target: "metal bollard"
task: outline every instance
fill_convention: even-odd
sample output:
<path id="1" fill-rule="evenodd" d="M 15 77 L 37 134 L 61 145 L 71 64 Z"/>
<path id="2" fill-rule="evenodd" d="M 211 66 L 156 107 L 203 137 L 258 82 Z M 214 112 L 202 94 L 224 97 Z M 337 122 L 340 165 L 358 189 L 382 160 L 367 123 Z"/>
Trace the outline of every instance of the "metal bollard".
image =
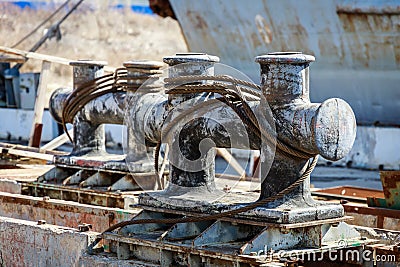
<path id="1" fill-rule="evenodd" d="M 183 169 L 177 166 L 177 163 L 182 166 L 182 161 L 180 161 L 179 156 L 182 156 L 189 160 L 194 160 L 200 157 L 199 151 L 194 151 L 181 146 L 179 143 L 179 134 L 183 134 L 178 132 L 176 136 L 173 137 L 172 148 L 177 147 L 181 151 L 171 150 L 170 157 L 170 182 L 174 185 L 186 187 L 206 187 L 208 191 L 214 191 L 215 189 L 214 177 L 215 159 L 215 149 L 210 149 L 205 153 L 204 158 L 199 160 L 206 162 L 206 169 L 198 171 L 190 171 L 190 167 Z M 214 63 L 220 61 L 218 57 L 200 53 L 186 53 L 184 54 L 177 54 L 174 56 L 164 57 L 163 59 L 170 67 L 168 70 L 168 77 L 173 78 L 185 75 L 205 75 L 214 76 Z M 168 99 L 170 108 L 174 108 L 178 105 L 180 109 L 185 106 L 183 103 L 192 99 L 192 102 L 205 101 L 200 98 L 208 94 L 204 94 L 192 93 L 194 94 L 176 95 L 169 95 Z M 198 140 L 193 140 L 193 147 L 199 147 Z"/>
<path id="2" fill-rule="evenodd" d="M 351 148 L 355 138 L 356 128 L 355 117 L 349 105 L 341 99 L 329 99 L 322 103 L 311 103 L 309 97 L 308 68 L 314 57 L 297 53 L 274 53 L 257 57 L 256 61 L 261 64 L 261 85 L 264 100 L 248 103 L 254 111 L 267 113 L 267 101 L 274 117 L 270 118 L 275 125 L 277 138 L 293 150 L 298 151 L 291 156 L 278 150 L 272 158 L 264 155 L 261 159 L 262 165 L 273 164 L 262 179 L 260 199 L 264 199 L 274 195 L 291 185 L 305 173 L 310 157 L 319 154 L 330 160 L 337 160 L 345 156 Z M 196 111 L 186 114 L 185 122 L 176 121 L 176 131 L 168 142 L 178 144 L 171 147 L 170 166 L 170 184 L 164 193 L 151 194 L 169 203 L 169 197 L 175 194 L 193 194 L 204 200 L 218 194 L 214 182 L 214 153 L 213 146 L 253 149 L 271 149 L 262 146 L 262 142 L 247 127 L 239 128 L 243 123 L 229 106 L 222 106 L 215 109 L 211 108 L 202 115 L 215 121 L 197 116 Z M 277 222 L 289 222 L 343 217 L 343 208 L 339 205 L 325 205 L 311 199 L 309 175 L 306 180 L 286 195 L 265 205 L 262 212 L 257 215 L 276 218 Z M 132 111 L 137 115 L 131 118 L 147 126 L 135 129 L 152 140 L 160 138 L 161 126 L 167 112 L 172 119 L 192 107 L 191 101 L 201 100 L 201 93 L 190 95 L 169 95 L 168 100 L 151 97 L 139 99 L 138 108 Z M 204 168 L 198 171 L 192 171 L 181 164 L 183 159 L 195 160 L 199 158 Z M 206 70 L 212 76 L 212 68 L 197 68 L 173 71 L 169 75 L 188 75 Z M 230 129 L 237 129 L 237 135 L 232 139 L 223 127 L 218 126 L 218 121 L 230 122 Z M 141 205 L 159 205 L 150 198 L 143 196 L 138 200 Z M 204 139 L 214 142 L 201 151 L 200 145 Z M 260 122 L 261 127 L 267 127 L 268 122 Z M 175 63 L 174 58 L 169 58 L 165 61 Z M 242 138 L 247 130 L 248 141 Z M 161 114 L 156 119 L 152 114 Z M 175 61 L 184 62 L 184 59 L 180 58 Z M 183 199 L 181 205 L 186 205 Z M 209 66 L 213 62 L 206 62 Z M 301 152 L 304 156 L 297 156 Z"/>
<path id="3" fill-rule="evenodd" d="M 88 121 L 83 118 L 81 112 L 79 112 L 73 121 L 74 141 L 74 147 L 71 154 L 77 156 L 90 153 L 93 154 L 98 154 L 105 153 L 105 136 L 104 125 Z M 73 66 L 73 90 L 75 90 L 84 84 L 94 79 L 103 75 L 103 67 L 108 63 L 101 61 L 79 60 L 80 61 L 71 62 L 70 65 Z"/>
<path id="4" fill-rule="evenodd" d="M 321 104 L 317 103 L 311 103 L 309 97 L 309 64 L 315 60 L 313 56 L 305 55 L 301 53 L 272 53 L 255 58 L 261 67 L 261 82 L 262 92 L 273 113 L 278 138 L 296 149 L 312 154 L 319 154 L 330 160 L 337 160 L 345 156 L 350 150 L 355 139 L 356 131 L 356 123 L 354 114 L 351 108 L 345 101 L 336 98 L 327 100 Z M 295 156 L 289 157 L 277 151 L 276 155 L 271 168 L 262 185 L 261 198 L 272 196 L 287 187 L 298 179 L 304 172 L 309 159 L 302 159 Z M 313 203 L 309 190 L 309 178 L 304 183 L 291 193 L 291 198 Z M 299 203 L 307 204 L 303 201 Z"/>
<path id="5" fill-rule="evenodd" d="M 104 131 L 104 124 L 124 124 L 125 108 L 128 99 L 126 97 L 134 93 L 116 92 L 118 93 L 109 93 L 101 96 L 87 103 L 77 115 L 73 122 L 67 121 L 74 124 L 74 149 L 70 156 L 94 155 L 97 153 L 103 153 L 105 148 Z M 130 61 L 123 64 L 127 68 L 128 74 L 127 88 L 137 88 L 152 75 L 161 73 L 159 69 L 164 65 L 160 62 L 154 61 Z M 102 68 L 105 64 L 104 62 L 86 61 L 78 61 L 70 64 L 74 66 L 74 89 L 91 80 L 102 75 Z M 62 122 L 62 111 L 67 97 L 71 94 L 72 90 L 67 88 L 60 88 L 55 91 L 51 97 L 49 108 L 52 115 L 58 122 Z M 128 132 L 128 138 L 132 135 Z M 129 132 L 133 130 L 129 128 Z"/>
<path id="6" fill-rule="evenodd" d="M 127 98 L 125 103 L 129 105 L 135 105 L 138 97 L 136 96 L 146 93 L 150 90 L 159 89 L 160 85 L 156 83 L 162 73 L 161 69 L 164 65 L 162 62 L 145 60 L 135 60 L 122 63 L 127 70 L 128 81 L 127 79 Z M 127 161 L 136 165 L 141 161 L 145 161 L 153 157 L 153 149 L 143 144 L 143 142 L 138 141 L 138 137 L 134 134 L 138 126 L 133 124 L 131 120 L 128 121 L 126 121 L 127 125 L 127 143 L 128 150 L 127 157 Z M 139 89 L 139 91 L 135 90 Z"/>
<path id="7" fill-rule="evenodd" d="M 214 63 L 220 62 L 218 57 L 202 53 L 178 53 L 173 56 L 164 57 L 162 60 L 170 66 L 168 70 L 168 77 L 173 78 L 188 75 L 214 75 Z M 183 95 L 169 95 L 169 99 L 171 107 L 173 107 L 185 101 L 194 97 L 199 94 L 187 94 Z"/>
<path id="8" fill-rule="evenodd" d="M 90 186 L 102 186 L 111 191 L 118 190 L 136 190 L 140 184 L 132 177 L 134 173 L 143 173 L 147 175 L 141 175 L 142 179 L 150 180 L 148 177 L 153 170 L 152 149 L 145 144 L 144 148 L 135 140 L 136 125 L 129 125 L 124 133 L 128 142 L 128 151 L 127 155 L 108 154 L 105 150 L 104 124 L 117 124 L 122 125 L 133 120 L 126 120 L 132 108 L 128 105 L 137 106 L 131 100 L 137 94 L 141 94 L 138 89 L 145 83 L 144 87 L 159 92 L 161 84 L 153 83 L 151 79 L 158 80 L 161 73 L 162 62 L 150 61 L 130 61 L 124 63 L 125 68 L 117 69 L 114 74 L 102 75 L 103 62 L 78 61 L 71 64 L 74 68 L 74 90 L 83 86 L 91 90 L 91 95 L 97 94 L 95 99 L 87 98 L 83 106 L 74 103 L 74 117 L 70 114 L 64 118 L 66 123 L 73 123 L 74 137 L 73 142 L 74 148 L 71 154 L 58 156 L 55 157 L 56 168 L 65 168 L 72 167 L 71 174 L 78 166 L 84 168 L 76 174 L 61 178 L 63 184 L 78 184 L 83 187 Z M 67 100 L 74 91 L 70 89 L 59 88 L 51 96 L 49 108 L 52 115 L 58 122 L 62 122 L 63 111 Z M 92 169 L 105 171 L 93 174 Z M 86 97 L 85 92 L 80 95 L 76 96 L 75 100 L 82 96 Z M 98 76 L 102 78 L 94 81 Z"/>

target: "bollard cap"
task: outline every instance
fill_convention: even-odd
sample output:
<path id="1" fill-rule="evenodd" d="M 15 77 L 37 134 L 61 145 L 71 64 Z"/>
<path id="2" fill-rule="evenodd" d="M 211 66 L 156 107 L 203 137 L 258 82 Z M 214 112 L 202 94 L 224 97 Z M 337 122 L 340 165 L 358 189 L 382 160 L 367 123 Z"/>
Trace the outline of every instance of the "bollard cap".
<path id="1" fill-rule="evenodd" d="M 219 57 L 211 55 L 209 55 L 205 53 L 178 53 L 173 56 L 168 56 L 163 58 L 164 62 L 171 66 L 183 63 L 215 63 L 220 61 Z"/>
<path id="2" fill-rule="evenodd" d="M 269 53 L 265 55 L 256 56 L 255 61 L 260 64 L 282 63 L 291 64 L 301 64 L 313 62 L 315 61 L 315 57 L 311 55 L 304 54 L 301 52 L 272 52 L 274 53 Z"/>
<path id="3" fill-rule="evenodd" d="M 123 66 L 127 68 L 135 68 L 152 69 L 159 69 L 164 66 L 164 63 L 159 61 L 145 60 L 131 60 L 123 63 Z"/>
<path id="4" fill-rule="evenodd" d="M 315 143 L 320 155 L 326 159 L 336 161 L 346 156 L 352 148 L 356 135 L 356 118 L 350 106 L 344 100 L 336 98 L 332 98 L 325 101 L 319 106 L 313 119 L 313 134 L 315 138 Z"/>
<path id="5" fill-rule="evenodd" d="M 108 62 L 106 61 L 97 61 L 93 60 L 79 59 L 80 60 L 70 62 L 69 65 L 72 66 L 100 66 L 100 67 L 108 65 Z"/>

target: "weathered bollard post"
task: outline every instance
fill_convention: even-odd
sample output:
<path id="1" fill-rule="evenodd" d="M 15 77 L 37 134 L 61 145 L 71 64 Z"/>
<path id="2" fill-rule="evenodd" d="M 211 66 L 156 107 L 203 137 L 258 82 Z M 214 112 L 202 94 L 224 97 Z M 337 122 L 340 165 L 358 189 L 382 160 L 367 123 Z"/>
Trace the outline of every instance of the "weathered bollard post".
<path id="1" fill-rule="evenodd" d="M 74 140 L 74 148 L 72 154 L 77 155 L 92 153 L 100 153 L 105 152 L 105 138 L 104 125 L 98 124 L 86 120 L 82 120 L 82 116 L 78 113 L 73 122 Z M 102 61 L 80 60 L 69 63 L 73 68 L 73 91 L 80 87 L 97 78 L 102 76 L 104 72 L 103 67 L 108 64 Z"/>
<path id="2" fill-rule="evenodd" d="M 171 185 L 170 190 L 173 186 L 186 187 L 194 187 L 201 188 L 208 191 L 215 191 L 214 177 L 215 159 L 215 149 L 208 149 L 203 156 L 199 150 L 200 143 L 196 142 L 202 140 L 193 140 L 194 144 L 187 145 L 196 149 L 190 149 L 186 146 L 179 145 L 179 135 L 184 135 L 183 131 L 173 135 L 172 148 L 180 148 L 171 151 L 170 160 L 170 179 Z M 199 53 L 187 54 L 177 54 L 174 56 L 164 57 L 163 60 L 170 66 L 168 70 L 168 77 L 173 78 L 191 75 L 205 75 L 214 76 L 214 63 L 219 61 L 219 57 Z M 171 108 L 181 109 L 185 107 L 190 109 L 190 105 L 187 105 L 191 99 L 194 104 L 199 101 L 205 101 L 201 99 L 204 93 L 191 93 L 193 94 L 175 95 L 169 95 L 168 101 Z M 195 170 L 191 161 L 200 161 L 204 162 L 204 169 L 200 170 Z M 184 102 L 187 102 L 185 106 Z"/>
<path id="3" fill-rule="evenodd" d="M 304 154 L 315 155 L 319 154 L 324 158 L 335 161 L 344 157 L 350 150 L 355 139 L 356 131 L 356 123 L 354 114 L 350 106 L 344 101 L 337 98 L 329 99 L 322 103 L 311 103 L 309 97 L 309 64 L 315 60 L 313 56 L 297 53 L 273 53 L 259 56 L 255 60 L 261 65 L 261 85 L 263 95 L 273 114 L 278 139 L 287 144 L 294 150 Z M 297 156 L 294 154 L 284 153 L 278 148 L 270 170 L 262 183 L 260 199 L 272 196 L 294 183 L 306 170 L 310 158 Z M 303 208 L 319 206 L 311 199 L 309 176 L 303 183 L 286 196 L 272 203 L 267 204 L 267 207 L 275 208 L 281 206 L 286 209 L 295 208 Z M 343 213 L 342 208 L 338 205 L 336 209 L 320 210 L 318 214 L 319 219 L 326 217 L 340 217 Z M 314 212 L 310 209 L 310 217 Z"/>

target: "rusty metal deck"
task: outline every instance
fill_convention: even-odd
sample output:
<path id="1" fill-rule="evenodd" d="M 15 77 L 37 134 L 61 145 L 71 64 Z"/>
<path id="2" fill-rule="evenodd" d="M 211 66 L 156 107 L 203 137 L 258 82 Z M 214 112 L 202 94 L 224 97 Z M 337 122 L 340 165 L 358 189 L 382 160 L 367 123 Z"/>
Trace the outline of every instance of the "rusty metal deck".
<path id="1" fill-rule="evenodd" d="M 211 266 L 276 266 L 286 257 L 282 254 L 284 250 L 298 243 L 299 247 L 288 251 L 295 251 L 300 255 L 309 253 L 322 254 L 335 249 L 342 249 L 338 243 L 330 241 L 330 236 L 340 228 L 346 228 L 345 224 L 336 219 L 286 225 L 278 224 L 266 224 L 256 220 L 251 223 L 247 220 L 240 221 L 227 218 L 226 219 L 188 223 L 180 223 L 172 225 L 161 224 L 141 225 L 132 225 L 127 229 L 123 228 L 117 233 L 104 233 L 103 237 L 109 246 L 109 252 L 115 253 L 119 259 L 133 259 L 144 261 L 163 266 L 198 266 L 202 263 L 207 263 Z M 160 213 L 153 211 L 144 210 L 134 219 L 149 218 L 181 218 L 185 216 L 202 216 L 198 214 L 169 214 L 164 211 Z M 351 249 L 358 249 L 363 246 L 376 243 L 376 240 L 353 235 L 351 231 L 347 232 L 346 241 Z M 318 228 L 324 229 L 320 234 Z M 268 239 L 268 249 L 265 246 Z M 299 260 L 292 263 L 299 263 Z"/>
<path id="2" fill-rule="evenodd" d="M 75 202 L 53 199 L 46 197 L 36 197 L 10 193 L 0 192 L 0 216 L 33 221 L 44 221 L 48 224 L 76 228 L 82 224 L 89 224 L 92 226 L 91 230 L 99 232 L 103 231 L 112 225 L 121 221 L 129 220 L 141 210 L 137 209 L 126 209 L 102 207 L 98 206 L 82 204 Z"/>
<path id="3" fill-rule="evenodd" d="M 375 207 L 367 205 L 367 199 L 375 199 L 384 198 L 384 193 L 382 190 L 378 190 L 347 186 L 340 186 L 338 187 L 320 189 L 314 189 L 312 193 L 314 197 L 324 200 L 333 201 L 340 201 L 344 208 L 346 215 L 352 216 L 354 219 L 351 223 L 353 224 L 383 229 L 400 231 L 400 210 L 384 208 L 385 207 Z"/>
<path id="4" fill-rule="evenodd" d="M 367 197 L 383 197 L 383 191 L 381 190 L 372 189 L 359 187 L 349 186 L 336 186 L 338 187 L 322 188 L 315 189 L 312 191 L 312 195 L 316 196 L 329 198 L 334 199 L 353 201 L 366 203 Z"/>

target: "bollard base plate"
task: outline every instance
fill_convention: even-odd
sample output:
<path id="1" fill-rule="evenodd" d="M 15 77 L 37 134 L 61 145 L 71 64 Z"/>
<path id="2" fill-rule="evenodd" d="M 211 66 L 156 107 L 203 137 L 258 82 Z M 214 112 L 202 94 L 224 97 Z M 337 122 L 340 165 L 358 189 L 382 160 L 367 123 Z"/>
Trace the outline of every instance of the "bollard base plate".
<path id="1" fill-rule="evenodd" d="M 169 189 L 157 192 L 147 192 L 140 195 L 138 202 L 143 207 L 168 209 L 169 210 L 184 212 L 194 212 L 204 214 L 215 214 L 239 208 L 247 205 L 257 200 L 260 194 L 253 192 L 231 192 L 227 193 L 216 190 L 211 192 L 204 188 L 196 188 L 196 191 L 192 188 L 178 187 L 170 185 Z M 291 198 L 284 202 L 277 202 L 275 207 L 269 204 L 268 207 L 260 206 L 254 209 L 236 215 L 237 218 L 277 223 L 296 223 L 327 219 L 340 218 L 344 216 L 344 210 L 342 205 L 334 203 L 318 201 L 307 202 L 303 199 L 299 197 L 298 199 Z"/>

